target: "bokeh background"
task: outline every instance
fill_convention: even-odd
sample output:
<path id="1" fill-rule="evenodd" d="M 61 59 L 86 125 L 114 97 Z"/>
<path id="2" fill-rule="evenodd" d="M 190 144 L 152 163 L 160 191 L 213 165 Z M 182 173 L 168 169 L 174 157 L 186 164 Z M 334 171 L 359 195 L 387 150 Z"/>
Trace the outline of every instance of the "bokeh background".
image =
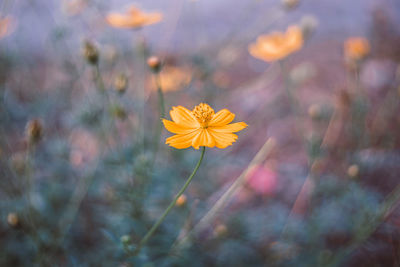
<path id="1" fill-rule="evenodd" d="M 237 0 L 103 1 L 97 0 L 21 1 L 3 0 L 0 4 L 0 23 L 0 206 L 0 266 L 396 266 L 400 265 L 399 199 L 400 149 L 400 2 L 396 0 L 296 0 Z M 167 110 L 179 104 L 191 109 L 200 102 L 207 102 L 217 111 L 226 107 L 236 115 L 236 121 L 244 121 L 250 126 L 239 134 L 238 141 L 226 149 L 207 149 L 203 164 L 186 193 L 139 255 L 132 255 L 135 246 L 163 211 L 194 168 L 200 153 L 192 148 L 179 151 L 164 144 L 165 137 L 172 136 L 164 128 L 160 142 L 155 136 L 160 119 L 154 74 L 146 64 L 147 57 L 158 56 L 164 65 L 160 73 Z M 284 30 L 295 23 L 306 33 L 303 48 L 284 59 L 284 68 L 277 62 L 265 62 L 251 56 L 247 48 L 259 35 Z M 147 12 L 162 12 L 162 22 L 136 29 L 114 28 L 105 19 L 110 12 L 123 12 L 132 4 Z M 344 57 L 344 42 L 351 37 L 365 37 L 371 46 L 368 55 L 355 69 Z M 97 48 L 99 56 L 98 70 L 84 57 L 85 41 Z M 125 92 L 118 91 L 115 81 L 122 73 L 128 80 Z M 294 106 L 284 87 L 289 85 L 296 102 Z M 100 91 L 100 76 L 106 93 Z M 229 188 L 236 190 L 231 194 L 225 194 Z"/>

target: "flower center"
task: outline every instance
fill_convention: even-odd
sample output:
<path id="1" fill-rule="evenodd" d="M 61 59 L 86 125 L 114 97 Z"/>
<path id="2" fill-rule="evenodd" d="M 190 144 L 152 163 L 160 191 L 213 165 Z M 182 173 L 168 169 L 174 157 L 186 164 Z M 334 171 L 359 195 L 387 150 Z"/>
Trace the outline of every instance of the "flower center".
<path id="1" fill-rule="evenodd" d="M 195 107 L 192 111 L 193 116 L 197 119 L 200 124 L 202 128 L 207 128 L 209 122 L 215 113 L 213 109 L 207 104 L 203 103 L 201 103 Z"/>

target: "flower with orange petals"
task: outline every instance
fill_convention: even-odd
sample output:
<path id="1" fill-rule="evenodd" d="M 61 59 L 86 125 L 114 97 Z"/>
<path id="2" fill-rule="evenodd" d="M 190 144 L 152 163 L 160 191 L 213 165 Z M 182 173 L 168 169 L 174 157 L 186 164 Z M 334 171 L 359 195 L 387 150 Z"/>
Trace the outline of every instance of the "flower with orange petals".
<path id="1" fill-rule="evenodd" d="M 349 60 L 354 60 L 356 61 L 361 60 L 367 56 L 370 51 L 370 46 L 368 40 L 362 37 L 351 37 L 346 40 L 344 44 L 344 48 L 345 58 Z"/>
<path id="2" fill-rule="evenodd" d="M 125 14 L 117 13 L 111 13 L 107 15 L 106 19 L 109 24 L 114 27 L 119 28 L 139 28 L 148 25 L 154 24 L 160 22 L 162 19 L 162 14 L 158 12 L 146 13 L 136 7 L 136 6 L 131 5 L 128 10 Z"/>
<path id="3" fill-rule="evenodd" d="M 162 90 L 164 92 L 176 91 L 181 89 L 188 85 L 191 81 L 192 80 L 192 76 L 191 72 L 187 69 L 171 66 L 165 66 L 159 74 L 159 79 Z M 148 85 L 156 89 L 158 87 L 154 85 L 155 81 L 155 77 L 151 77 L 152 80 L 149 81 L 153 83 Z"/>
<path id="4" fill-rule="evenodd" d="M 163 119 L 163 123 L 166 129 L 171 132 L 177 134 L 166 139 L 166 144 L 178 149 L 183 149 L 191 146 L 198 150 L 200 146 L 210 147 L 225 148 L 231 145 L 238 137 L 234 133 L 242 130 L 247 127 L 247 124 L 243 122 L 231 123 L 236 115 L 226 109 L 223 109 L 216 113 L 214 111 L 208 104 L 200 103 L 191 111 L 181 106 L 173 107 L 170 113 L 172 121 Z"/>
<path id="5" fill-rule="evenodd" d="M 250 54 L 254 57 L 265 61 L 270 62 L 282 59 L 286 57 L 290 54 L 299 50 L 300 50 L 303 45 L 303 36 L 300 27 L 296 26 L 290 26 L 285 33 L 279 32 L 274 32 L 270 34 L 264 35 L 259 36 L 255 43 L 249 45 L 248 50 Z"/>

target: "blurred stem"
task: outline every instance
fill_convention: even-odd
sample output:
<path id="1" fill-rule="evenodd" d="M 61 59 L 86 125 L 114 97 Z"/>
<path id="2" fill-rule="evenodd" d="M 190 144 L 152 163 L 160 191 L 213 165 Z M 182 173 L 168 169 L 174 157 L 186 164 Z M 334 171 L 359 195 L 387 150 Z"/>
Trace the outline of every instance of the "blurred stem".
<path id="1" fill-rule="evenodd" d="M 236 179 L 233 183 L 222 195 L 204 216 L 200 220 L 193 228 L 192 230 L 173 244 L 171 251 L 175 251 L 180 248 L 194 235 L 199 233 L 207 227 L 228 203 L 246 183 L 249 174 L 252 169 L 260 164 L 266 160 L 276 146 L 276 140 L 273 138 L 268 138 L 264 144 L 257 153 L 246 168 Z"/>
<path id="2" fill-rule="evenodd" d="M 105 85 L 103 80 L 101 74 L 99 67 L 99 65 L 98 63 L 94 65 L 93 71 L 94 77 L 97 87 L 101 93 L 105 93 L 106 91 Z"/>
<path id="3" fill-rule="evenodd" d="M 204 156 L 205 152 L 205 148 L 203 145 L 200 158 L 195 167 L 192 173 L 187 180 L 183 186 L 172 201 L 164 212 L 158 220 L 147 233 L 142 239 L 139 243 L 138 246 L 133 253 L 133 255 L 137 255 L 140 251 L 141 249 L 151 237 L 163 221 L 170 211 L 174 206 L 177 200 L 184 192 L 189 185 L 196 173 L 200 166 Z"/>
<path id="4" fill-rule="evenodd" d="M 155 75 L 155 79 L 158 93 L 158 101 L 159 107 L 160 117 L 164 118 L 165 116 L 165 106 L 164 97 L 162 89 L 161 81 L 159 72 L 158 71 Z"/>
<path id="5" fill-rule="evenodd" d="M 344 260 L 352 254 L 354 250 L 355 250 L 363 243 L 374 233 L 381 223 L 382 223 L 389 217 L 392 212 L 400 202 L 400 185 L 396 185 L 398 186 L 387 196 L 385 200 L 381 205 L 379 209 L 378 215 L 374 218 L 370 219 L 369 222 L 363 225 L 356 234 L 356 239 L 350 247 L 339 253 L 335 260 L 328 266 L 338 266 L 342 264 Z"/>
<path id="6" fill-rule="evenodd" d="M 155 79 L 157 88 L 158 96 L 159 115 L 160 117 L 158 121 L 157 119 L 156 133 L 154 139 L 154 143 L 153 160 L 151 165 L 151 169 L 153 168 L 156 157 L 157 154 L 160 141 L 162 128 L 162 123 L 161 119 L 166 117 L 165 116 L 165 105 L 161 82 L 159 72 L 158 72 L 154 74 Z"/>
<path id="7" fill-rule="evenodd" d="M 291 108 L 293 113 L 297 114 L 297 102 L 294 96 L 293 95 L 291 88 L 291 85 L 287 69 L 284 60 L 280 60 L 279 63 L 280 63 L 281 71 L 282 76 L 284 81 L 286 93 L 287 93 L 290 103 Z"/>
<path id="8" fill-rule="evenodd" d="M 41 253 L 41 245 L 42 241 L 37 231 L 36 225 L 34 221 L 34 208 L 32 204 L 32 189 L 33 187 L 32 176 L 34 172 L 33 164 L 32 164 L 34 152 L 34 145 L 29 140 L 27 146 L 25 162 L 26 166 L 26 174 L 27 190 L 26 194 L 28 207 L 27 206 L 28 212 L 27 217 L 28 217 L 31 235 L 34 242 L 38 246 L 38 251 L 35 257 L 35 261 L 40 264 L 46 255 Z"/>
<path id="9" fill-rule="evenodd" d="M 112 101 L 106 89 L 106 87 L 99 68 L 99 64 L 98 63 L 94 65 L 93 70 L 94 81 L 96 85 L 96 86 L 103 97 L 102 102 L 103 106 L 108 107 L 107 112 L 111 113 L 111 109 L 113 105 Z M 113 135 L 115 137 L 117 137 L 117 127 L 115 123 L 115 120 L 112 118 L 110 123 L 112 127 Z M 102 124 L 101 122 L 101 127 L 103 132 L 102 134 L 106 144 L 108 144 L 106 134 L 108 127 Z M 105 121 L 107 118 L 105 114 L 104 113 L 103 118 Z"/>
<path id="10" fill-rule="evenodd" d="M 26 194 L 28 206 L 28 215 L 32 229 L 32 233 L 35 240 L 37 241 L 37 238 L 36 227 L 34 223 L 33 216 L 34 215 L 32 203 L 32 179 L 33 171 L 32 160 L 32 156 L 34 152 L 34 146 L 28 140 L 28 145 L 27 147 L 25 163 L 26 165 L 26 176 L 27 190 Z"/>

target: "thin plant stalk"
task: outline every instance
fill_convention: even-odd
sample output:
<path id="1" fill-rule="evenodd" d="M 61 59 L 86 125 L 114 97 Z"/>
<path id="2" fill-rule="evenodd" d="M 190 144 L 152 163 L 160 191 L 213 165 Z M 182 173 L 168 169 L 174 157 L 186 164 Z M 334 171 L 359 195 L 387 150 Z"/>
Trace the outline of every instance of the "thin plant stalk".
<path id="1" fill-rule="evenodd" d="M 158 96 L 158 100 L 160 116 L 162 118 L 166 117 L 165 116 L 165 105 L 164 96 L 163 94 L 161 82 L 160 75 L 161 74 L 157 73 L 155 75 L 155 79 L 157 88 Z"/>
<path id="2" fill-rule="evenodd" d="M 99 68 L 99 64 L 97 63 L 93 66 L 93 71 L 94 81 L 98 90 L 101 94 L 103 97 L 102 101 L 107 103 L 103 103 L 105 107 L 107 105 L 110 109 L 112 106 L 112 102 L 109 96 L 103 79 Z M 105 124 L 104 126 L 101 122 L 101 127 L 103 132 L 102 134 L 104 139 L 106 139 L 106 131 Z M 117 136 L 117 132 L 116 134 L 117 128 L 114 121 L 112 125 L 112 127 L 114 132 L 114 136 Z M 106 116 L 104 114 L 103 119 L 106 119 Z M 106 142 L 104 143 L 108 144 L 107 140 L 105 140 Z"/>
<path id="3" fill-rule="evenodd" d="M 400 185 L 397 186 L 386 198 L 379 208 L 379 212 L 375 218 L 371 219 L 369 223 L 360 228 L 360 229 L 356 235 L 354 242 L 346 249 L 339 253 L 336 258 L 330 266 L 337 266 L 341 264 L 348 257 L 364 242 L 374 233 L 381 223 L 383 223 L 391 214 L 395 208 L 399 205 L 400 199 Z"/>
<path id="4" fill-rule="evenodd" d="M 276 140 L 273 138 L 268 138 L 264 144 L 251 161 L 245 170 L 241 174 L 216 202 L 211 208 L 200 220 L 194 227 L 191 231 L 181 238 L 175 241 L 175 242 L 172 246 L 171 252 L 174 252 L 180 248 L 194 235 L 200 232 L 206 228 L 219 213 L 245 184 L 248 178 L 248 175 L 253 168 L 258 165 L 265 161 L 265 160 L 271 153 L 276 146 Z"/>
<path id="5" fill-rule="evenodd" d="M 25 163 L 27 167 L 26 174 L 27 192 L 26 194 L 28 206 L 28 216 L 30 220 L 30 224 L 32 228 L 32 233 L 35 240 L 36 242 L 38 237 L 36 230 L 36 225 L 35 225 L 33 217 L 34 217 L 34 213 L 32 201 L 32 192 L 33 184 L 32 177 L 34 170 L 33 172 L 32 160 L 32 156 L 34 152 L 34 146 L 28 142 L 28 145 L 26 153 Z"/>
<path id="6" fill-rule="evenodd" d="M 164 94 L 163 94 L 161 82 L 159 73 L 155 73 L 154 76 L 156 83 L 158 96 L 158 100 L 159 112 L 160 118 L 165 118 L 165 107 Z M 162 124 L 161 120 L 157 122 L 155 138 L 154 139 L 153 161 L 151 165 L 151 169 L 153 167 L 158 149 L 161 136 L 162 128 Z"/>
<path id="7" fill-rule="evenodd" d="M 283 60 L 279 61 L 279 62 L 281 70 L 281 74 L 283 78 L 285 87 L 285 90 L 289 99 L 292 110 L 295 113 L 297 113 L 297 104 L 295 99 L 292 93 L 291 88 L 290 81 L 288 75 L 287 69 L 284 61 Z"/>
<path id="8" fill-rule="evenodd" d="M 184 192 L 189 185 L 199 168 L 203 159 L 205 152 L 205 148 L 203 145 L 200 158 L 195 167 L 192 173 L 187 180 L 183 186 L 169 205 L 162 215 L 141 240 L 138 245 L 133 254 L 136 255 L 140 252 L 141 249 L 147 242 L 158 228 L 168 214 L 174 206 L 177 200 Z"/>

